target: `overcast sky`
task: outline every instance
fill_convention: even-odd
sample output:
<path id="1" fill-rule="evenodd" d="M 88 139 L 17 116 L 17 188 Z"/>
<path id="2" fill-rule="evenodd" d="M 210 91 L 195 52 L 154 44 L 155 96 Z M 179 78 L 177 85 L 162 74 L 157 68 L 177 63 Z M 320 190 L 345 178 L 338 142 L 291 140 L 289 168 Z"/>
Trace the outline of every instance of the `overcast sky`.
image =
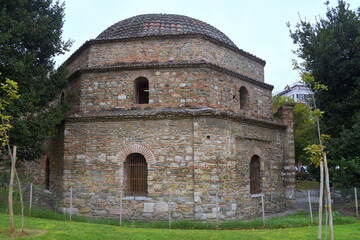
<path id="1" fill-rule="evenodd" d="M 230 38 L 239 48 L 251 53 L 266 61 L 265 72 L 265 82 L 274 86 L 274 93 L 282 90 L 287 84 L 291 85 L 299 79 L 297 71 L 292 70 L 292 61 L 295 57 L 292 51 L 297 47 L 292 43 L 286 23 L 289 21 L 293 30 L 301 15 L 301 19 L 307 19 L 314 23 L 317 16 L 325 16 L 326 11 L 325 0 L 100 0 L 65 0 L 65 22 L 63 30 L 63 40 L 72 39 L 74 43 L 70 51 L 66 54 L 56 58 L 57 65 L 62 63 L 87 40 L 96 38 L 101 32 L 114 23 L 136 15 L 151 13 L 181 14 L 204 21 L 220 30 Z M 350 9 L 357 9 L 360 5 L 359 0 L 346 0 L 350 5 Z M 337 0 L 330 0 L 330 6 L 337 6 Z"/>

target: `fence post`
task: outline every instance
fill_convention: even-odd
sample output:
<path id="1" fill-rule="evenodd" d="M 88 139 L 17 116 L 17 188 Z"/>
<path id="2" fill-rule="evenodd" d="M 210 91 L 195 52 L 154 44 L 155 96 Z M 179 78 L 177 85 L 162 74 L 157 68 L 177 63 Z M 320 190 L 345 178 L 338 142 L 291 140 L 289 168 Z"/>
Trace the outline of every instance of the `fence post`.
<path id="1" fill-rule="evenodd" d="M 169 191 L 168 200 L 168 226 L 170 230 L 171 226 L 171 202 L 170 204 L 171 195 L 169 194 L 171 194 Z"/>
<path id="2" fill-rule="evenodd" d="M 220 211 L 219 206 L 218 193 L 218 189 L 216 189 L 216 194 L 215 198 L 216 206 L 216 228 L 219 229 L 219 215 Z"/>
<path id="3" fill-rule="evenodd" d="M 30 191 L 29 206 L 29 212 L 31 215 L 32 203 L 32 196 L 33 186 L 31 182 L 30 187 Z"/>
<path id="4" fill-rule="evenodd" d="M 168 199 L 168 226 L 170 230 L 171 227 L 171 201 L 170 203 L 171 199 L 171 192 L 169 192 Z"/>
<path id="5" fill-rule="evenodd" d="M 70 222 L 72 219 L 72 196 L 73 192 L 72 191 L 72 186 L 70 189 L 70 210 L 69 208 Z"/>
<path id="6" fill-rule="evenodd" d="M 358 202 L 357 193 L 357 189 L 358 188 L 354 187 L 355 199 L 356 214 L 357 219 L 359 217 L 358 208 Z"/>
<path id="7" fill-rule="evenodd" d="M 309 209 L 311 221 L 312 224 L 313 222 L 312 207 L 311 203 L 310 192 L 311 191 L 307 190 L 308 196 Z"/>
<path id="8" fill-rule="evenodd" d="M 122 192 L 120 189 L 120 194 L 119 192 L 120 196 L 119 205 L 120 209 L 119 218 L 119 223 L 121 227 L 122 225 Z"/>
<path id="9" fill-rule="evenodd" d="M 262 216 L 263 224 L 265 227 L 265 219 L 264 204 L 264 194 L 261 194 L 262 209 Z"/>

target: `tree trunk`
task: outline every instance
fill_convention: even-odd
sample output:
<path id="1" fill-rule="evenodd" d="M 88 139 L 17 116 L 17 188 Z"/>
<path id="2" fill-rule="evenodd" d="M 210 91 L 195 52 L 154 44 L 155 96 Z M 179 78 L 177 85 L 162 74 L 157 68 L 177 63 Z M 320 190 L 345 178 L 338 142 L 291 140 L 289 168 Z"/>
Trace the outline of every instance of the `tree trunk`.
<path id="1" fill-rule="evenodd" d="M 331 196 L 329 180 L 329 174 L 327 162 L 327 156 L 325 152 L 323 151 L 324 166 L 325 178 L 325 184 L 326 194 L 327 204 L 326 208 L 328 212 L 329 223 L 330 231 L 330 240 L 334 240 L 333 222 L 332 215 Z"/>
<path id="2" fill-rule="evenodd" d="M 321 161 L 319 167 L 320 165 L 320 184 L 319 197 L 319 201 L 318 218 L 318 240 L 321 240 L 322 238 L 322 217 L 323 199 L 323 194 L 324 180 L 324 176 L 323 161 Z"/>
<path id="3" fill-rule="evenodd" d="M 16 146 L 14 146 L 13 149 L 13 153 L 12 155 L 10 151 L 11 161 L 11 168 L 10 175 L 9 192 L 8 197 L 9 211 L 10 227 L 10 231 L 12 234 L 15 230 L 14 223 L 13 204 L 13 187 L 15 171 L 16 157 Z"/>
<path id="4" fill-rule="evenodd" d="M 24 207 L 23 198 L 21 184 L 20 180 L 17 173 L 16 168 L 15 169 L 15 175 L 17 179 L 18 183 L 20 197 L 21 207 L 21 231 L 24 232 Z"/>

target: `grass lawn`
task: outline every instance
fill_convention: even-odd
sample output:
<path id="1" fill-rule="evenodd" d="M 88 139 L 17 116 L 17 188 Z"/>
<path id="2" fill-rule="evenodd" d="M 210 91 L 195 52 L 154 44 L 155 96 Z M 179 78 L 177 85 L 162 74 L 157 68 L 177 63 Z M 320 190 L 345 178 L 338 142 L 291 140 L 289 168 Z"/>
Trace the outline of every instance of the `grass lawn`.
<path id="1" fill-rule="evenodd" d="M 114 239 L 129 239 L 133 240 L 140 239 L 169 239 L 173 240 L 180 239 L 198 240 L 205 239 L 249 239 L 253 240 L 278 239 L 291 240 L 312 239 L 316 239 L 317 233 L 317 227 L 311 227 L 288 228 L 276 229 L 233 230 L 190 230 L 168 229 L 142 228 L 136 228 L 122 227 L 100 224 L 74 222 L 42 219 L 25 217 L 25 225 L 28 233 L 29 234 L 21 237 L 14 237 L 10 239 L 49 239 L 74 240 L 78 239 L 84 240 L 89 239 L 93 240 Z M 353 223 L 355 224 L 335 225 L 335 239 L 354 240 L 359 239 L 360 233 L 360 223 Z M 3 230 L 8 229 L 8 216 L 4 214 L 0 214 L 0 239 L 9 239 L 6 234 L 9 234 Z M 16 225 L 19 229 L 20 220 L 20 216 L 15 216 Z"/>
<path id="2" fill-rule="evenodd" d="M 313 181 L 296 181 L 296 190 L 308 190 L 317 189 L 315 190 L 319 189 L 319 182 Z"/>

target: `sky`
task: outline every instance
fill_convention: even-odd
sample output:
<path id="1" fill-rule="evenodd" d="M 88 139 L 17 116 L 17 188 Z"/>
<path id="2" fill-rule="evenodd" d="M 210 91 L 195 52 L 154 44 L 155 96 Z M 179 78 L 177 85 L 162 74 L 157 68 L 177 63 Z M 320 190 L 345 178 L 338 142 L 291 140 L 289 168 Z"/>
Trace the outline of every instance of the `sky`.
<path id="1" fill-rule="evenodd" d="M 287 85 L 291 85 L 299 80 L 299 74 L 292 67 L 292 59 L 297 59 L 293 52 L 296 48 L 289 35 L 289 29 L 285 23 L 290 22 L 290 27 L 293 31 L 300 18 L 308 20 L 313 23 L 321 16 L 325 16 L 326 10 L 325 0 L 100 0 L 63 0 L 65 4 L 65 21 L 63 29 L 63 40 L 73 39 L 74 42 L 69 52 L 55 58 L 57 66 L 61 64 L 86 41 L 97 37 L 103 30 L 117 22 L 140 14 L 155 13 L 180 14 L 201 20 L 217 28 L 230 38 L 239 48 L 252 54 L 266 61 L 265 72 L 265 82 L 274 86 L 273 94 L 282 90 Z M 360 6 L 359 0 L 346 0 L 350 5 L 350 9 L 355 10 Z M 330 0 L 330 6 L 337 6 L 337 0 Z"/>

